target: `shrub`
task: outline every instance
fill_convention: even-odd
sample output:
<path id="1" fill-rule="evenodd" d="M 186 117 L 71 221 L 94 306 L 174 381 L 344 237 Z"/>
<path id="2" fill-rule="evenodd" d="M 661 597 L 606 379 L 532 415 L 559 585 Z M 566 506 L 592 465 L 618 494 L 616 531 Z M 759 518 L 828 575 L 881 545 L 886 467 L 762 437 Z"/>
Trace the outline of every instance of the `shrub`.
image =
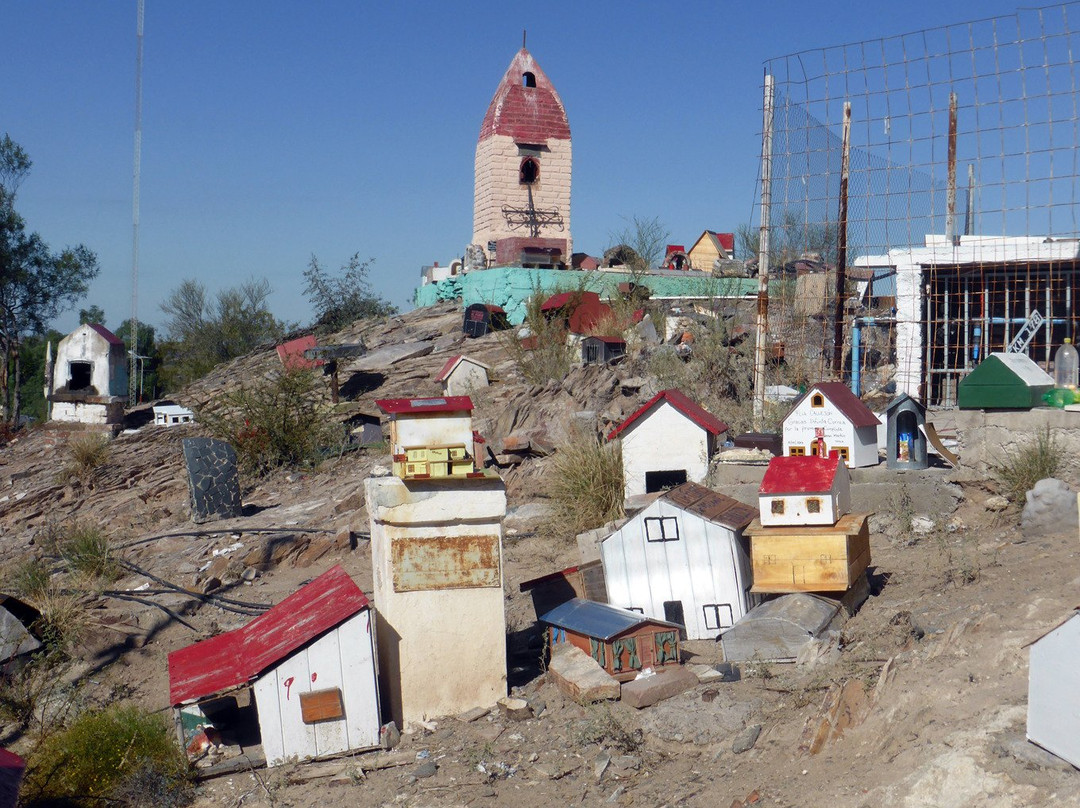
<path id="1" fill-rule="evenodd" d="M 45 594 L 49 587 L 51 574 L 48 562 L 40 558 L 32 557 L 25 559 L 17 565 L 11 573 L 10 582 L 15 593 L 33 602 Z"/>
<path id="2" fill-rule="evenodd" d="M 528 336 L 523 340 L 519 337 L 518 328 L 504 332 L 500 338 L 524 377 L 529 383 L 540 386 L 552 381 L 562 381 L 572 366 L 573 353 L 568 344 L 567 333 L 563 323 L 557 319 L 549 320 L 541 310 L 542 303 L 550 296 L 537 288 L 526 302 L 526 316 L 523 324 L 528 330 Z"/>
<path id="3" fill-rule="evenodd" d="M 90 483 L 98 470 L 105 465 L 109 458 L 110 451 L 109 440 L 105 435 L 85 435 L 73 439 L 69 442 L 67 447 L 69 458 L 67 463 L 58 474 L 58 481 L 65 482 L 76 479 L 85 484 Z"/>
<path id="4" fill-rule="evenodd" d="M 562 532 L 569 531 L 576 533 L 598 527 L 623 515 L 624 482 L 620 447 L 618 443 L 602 443 L 592 436 L 582 435 L 558 449 L 554 457 L 553 468 L 549 476 L 549 494 L 555 504 L 556 512 L 550 527 Z"/>
<path id="5" fill-rule="evenodd" d="M 320 392 L 315 375 L 309 369 L 295 368 L 276 371 L 268 378 L 254 385 L 243 386 L 223 396 L 223 408 L 214 412 L 199 412 L 199 419 L 214 436 L 229 442 L 236 451 L 239 463 L 248 472 L 259 476 L 282 466 L 312 465 L 319 460 L 321 448 L 339 439 L 325 419 L 324 407 L 319 404 Z"/>
<path id="6" fill-rule="evenodd" d="M 161 716 L 145 713 L 132 706 L 113 706 L 98 712 L 84 713 L 67 727 L 45 738 L 29 756 L 23 790 L 23 804 L 30 808 L 58 804 L 81 806 L 115 802 L 133 806 L 180 806 L 190 801 L 191 788 L 186 757 L 173 740 L 169 727 Z"/>
<path id="7" fill-rule="evenodd" d="M 99 526 L 84 522 L 78 522 L 71 526 L 61 537 L 57 546 L 58 553 L 71 571 L 89 579 L 116 580 L 120 574 L 119 566 L 110 549 L 108 540 Z"/>
<path id="8" fill-rule="evenodd" d="M 1026 492 L 1032 489 L 1039 480 L 1054 477 L 1064 464 L 1065 452 L 1046 427 L 1031 440 L 1019 446 L 1013 452 L 1005 452 L 1002 464 L 990 467 L 992 472 L 1002 484 L 1004 494 L 1014 505 L 1019 506 L 1024 502 Z"/>

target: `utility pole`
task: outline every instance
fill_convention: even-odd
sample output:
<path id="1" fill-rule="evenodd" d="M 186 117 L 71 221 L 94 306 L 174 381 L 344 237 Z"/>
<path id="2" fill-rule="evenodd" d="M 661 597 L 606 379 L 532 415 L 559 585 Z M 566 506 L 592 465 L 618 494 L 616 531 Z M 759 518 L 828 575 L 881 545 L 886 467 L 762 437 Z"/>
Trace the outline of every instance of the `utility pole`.
<path id="1" fill-rule="evenodd" d="M 138 326 L 138 273 L 139 251 L 140 193 L 142 121 L 142 80 L 144 13 L 144 0 L 137 0 L 137 42 L 135 98 L 135 122 L 133 172 L 133 229 L 131 309 L 129 339 L 129 374 L 128 405 L 133 407 L 139 400 L 139 383 L 137 378 Z"/>
<path id="2" fill-rule="evenodd" d="M 848 194 L 850 170 L 850 142 L 851 108 L 850 102 L 845 102 L 843 110 L 842 151 L 839 209 L 837 231 L 837 262 L 835 278 L 832 369 L 838 379 L 842 378 L 843 368 L 843 335 L 846 293 L 847 232 L 848 210 Z M 852 362 L 856 361 L 853 355 Z"/>
<path id="3" fill-rule="evenodd" d="M 765 361 L 768 319 L 769 238 L 771 198 L 771 152 L 772 148 L 774 83 L 772 75 L 764 75 L 762 154 L 762 179 L 759 236 L 757 314 L 753 380 L 753 424 L 756 431 L 762 431 L 765 391 Z"/>

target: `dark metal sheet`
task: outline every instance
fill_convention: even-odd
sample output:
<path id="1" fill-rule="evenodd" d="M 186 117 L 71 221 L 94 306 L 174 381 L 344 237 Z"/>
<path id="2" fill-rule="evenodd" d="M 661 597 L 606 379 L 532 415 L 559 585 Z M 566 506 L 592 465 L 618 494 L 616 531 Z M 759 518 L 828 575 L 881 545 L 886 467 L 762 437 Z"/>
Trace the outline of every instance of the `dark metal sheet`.
<path id="1" fill-rule="evenodd" d="M 466 535 L 462 536 L 426 538 L 396 538 L 392 540 L 391 550 L 394 590 L 399 592 L 467 588 L 501 587 L 500 540 L 499 535 Z"/>

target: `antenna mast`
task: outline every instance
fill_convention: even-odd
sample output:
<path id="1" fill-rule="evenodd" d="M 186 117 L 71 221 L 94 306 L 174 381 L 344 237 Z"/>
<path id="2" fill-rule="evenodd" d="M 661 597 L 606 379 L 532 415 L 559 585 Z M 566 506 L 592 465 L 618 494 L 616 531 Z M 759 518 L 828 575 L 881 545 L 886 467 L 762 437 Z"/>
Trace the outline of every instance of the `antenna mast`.
<path id="1" fill-rule="evenodd" d="M 133 227 L 131 312 L 129 334 L 129 407 L 138 402 L 138 306 L 138 268 L 139 246 L 141 149 L 142 127 L 142 76 L 143 56 L 144 0 L 137 0 L 137 40 L 135 102 L 135 122 L 133 172 Z"/>

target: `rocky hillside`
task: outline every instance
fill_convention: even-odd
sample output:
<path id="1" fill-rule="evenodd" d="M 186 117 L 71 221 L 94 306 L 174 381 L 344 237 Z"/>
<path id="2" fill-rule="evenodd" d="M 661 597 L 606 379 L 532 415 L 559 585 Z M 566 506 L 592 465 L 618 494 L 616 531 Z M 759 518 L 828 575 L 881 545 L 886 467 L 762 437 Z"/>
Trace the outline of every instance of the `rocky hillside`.
<path id="1" fill-rule="evenodd" d="M 358 413 L 373 412 L 375 398 L 438 395 L 435 376 L 448 357 L 464 351 L 491 366 L 497 383 L 475 396 L 475 426 L 504 461 L 509 504 L 505 548 L 505 587 L 514 684 L 531 701 L 533 717 L 518 721 L 498 713 L 444 718 L 406 733 L 398 750 L 390 754 L 232 774 L 201 784 L 197 805 L 351 805 L 782 805 L 1014 806 L 1080 804 L 1075 770 L 1025 742 L 1027 645 L 1075 607 L 1080 574 L 1076 535 L 1022 536 L 1014 515 L 985 509 L 992 487 L 967 480 L 944 497 L 900 495 L 917 487 L 914 477 L 874 476 L 871 596 L 834 644 L 800 665 L 745 665 L 740 682 L 710 682 L 640 712 L 624 705 L 583 707 L 562 697 L 535 666 L 532 605 L 517 590 L 521 581 L 577 562 L 574 539 L 542 528 L 550 453 L 573 437 L 576 423 L 599 429 L 623 418 L 656 390 L 640 366 L 574 368 L 561 383 L 528 385 L 499 335 L 465 341 L 458 308 L 447 304 L 348 329 L 327 343 L 365 342 L 370 353 L 340 365 L 341 399 L 332 416 L 346 424 Z M 201 431 L 194 425 L 166 429 L 149 426 L 117 437 L 104 464 L 83 476 L 62 473 L 71 460 L 63 437 L 42 428 L 0 448 L 0 557 L 6 586 L 21 560 L 50 551 L 50 538 L 76 522 L 101 526 L 125 567 L 109 593 L 87 596 L 75 663 L 63 671 L 81 705 L 129 699 L 155 711 L 168 708 L 167 652 L 249 621 L 253 604 L 274 604 L 335 562 L 370 592 L 371 570 L 362 482 L 374 465 L 388 463 L 385 449 L 344 452 L 311 471 L 283 471 L 243 484 L 243 517 L 201 525 L 192 524 L 180 440 Z M 268 374 L 279 361 L 270 349 L 235 360 L 185 391 L 178 403 L 212 409 L 225 391 Z M 746 496 L 761 470 L 745 469 L 717 477 L 716 487 Z M 0 744 L 24 752 L 33 742 L 33 731 L 0 724 Z M 717 643 L 688 643 L 690 661 L 712 663 L 723 659 Z M 949 487 L 949 474 L 939 470 L 926 484 L 935 491 Z M 912 514 L 926 516 L 915 533 L 909 527 Z"/>

